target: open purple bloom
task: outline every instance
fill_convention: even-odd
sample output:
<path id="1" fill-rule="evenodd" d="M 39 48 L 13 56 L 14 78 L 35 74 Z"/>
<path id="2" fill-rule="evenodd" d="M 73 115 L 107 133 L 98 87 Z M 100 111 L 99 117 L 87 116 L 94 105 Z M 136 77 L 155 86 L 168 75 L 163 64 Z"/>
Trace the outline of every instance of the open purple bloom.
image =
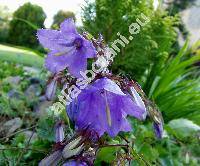
<path id="1" fill-rule="evenodd" d="M 50 52 L 47 57 L 45 63 L 46 68 L 53 73 L 57 73 L 67 68 L 72 75 L 76 77 L 81 77 L 80 72 L 80 71 L 84 72 L 87 68 L 87 58 L 93 58 L 96 56 L 96 52 L 94 47 L 91 42 L 82 37 L 77 31 L 74 22 L 72 18 L 69 18 L 62 22 L 60 26 L 60 31 L 47 29 L 41 29 L 37 31 L 37 35 L 40 42 L 44 47 L 49 49 L 51 51 Z"/>
<path id="2" fill-rule="evenodd" d="M 106 132 L 112 137 L 116 136 L 120 131 L 130 131 L 131 127 L 126 118 L 128 115 L 133 116 L 143 121 L 144 114 L 146 114 L 146 110 L 141 108 L 131 99 L 129 95 L 124 94 L 116 83 L 111 80 L 107 78 L 101 78 L 96 81 L 91 85 L 80 93 L 80 95 L 67 107 L 67 112 L 71 120 L 74 122 L 77 129 L 82 129 L 88 126 L 92 130 L 96 131 L 100 137 L 102 135 Z"/>

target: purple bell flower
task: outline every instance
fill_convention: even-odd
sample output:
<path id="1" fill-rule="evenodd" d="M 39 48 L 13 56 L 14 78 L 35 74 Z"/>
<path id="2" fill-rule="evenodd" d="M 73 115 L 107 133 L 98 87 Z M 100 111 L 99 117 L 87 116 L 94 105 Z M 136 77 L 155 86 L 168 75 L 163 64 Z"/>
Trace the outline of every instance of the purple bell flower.
<path id="1" fill-rule="evenodd" d="M 91 130 L 94 130 L 100 137 L 106 132 L 112 137 L 116 136 L 120 131 L 131 131 L 131 127 L 129 123 L 126 118 L 128 114 L 129 115 L 137 118 L 138 119 L 143 120 L 146 113 L 146 109 L 141 109 L 130 97 L 130 95 L 127 95 L 121 91 L 120 87 L 116 83 L 111 80 L 107 78 L 102 78 L 97 80 L 80 93 L 80 94 L 67 108 L 67 112 L 71 120 L 74 122 L 77 129 L 83 129 L 87 127 Z"/>
<path id="2" fill-rule="evenodd" d="M 159 111 L 158 107 L 153 103 L 154 102 L 148 101 L 148 108 L 147 106 L 148 115 L 153 122 L 153 127 L 155 135 L 158 139 L 161 139 L 163 136 L 163 131 L 164 121 L 162 115 L 163 114 Z"/>
<path id="3" fill-rule="evenodd" d="M 94 47 L 91 42 L 82 37 L 77 31 L 74 22 L 72 18 L 69 18 L 62 22 L 60 26 L 60 31 L 47 29 L 41 29 L 37 31 L 37 35 L 40 42 L 44 47 L 49 49 L 50 51 L 45 61 L 45 65 L 47 69 L 53 73 L 57 73 L 64 70 L 66 68 L 68 68 L 69 73 L 76 77 L 81 77 L 80 72 L 80 71 L 84 72 L 87 68 L 87 58 L 92 58 L 96 57 L 96 51 Z"/>

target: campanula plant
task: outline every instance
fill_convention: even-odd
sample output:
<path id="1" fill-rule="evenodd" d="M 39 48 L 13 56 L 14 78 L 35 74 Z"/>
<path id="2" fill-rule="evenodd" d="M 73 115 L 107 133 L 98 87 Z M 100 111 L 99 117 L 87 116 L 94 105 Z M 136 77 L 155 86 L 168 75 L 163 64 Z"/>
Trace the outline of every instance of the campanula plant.
<path id="1" fill-rule="evenodd" d="M 56 143 L 51 154 L 41 161 L 39 165 L 56 165 L 61 163 L 65 165 L 94 165 L 95 160 L 98 152 L 102 147 L 111 146 L 118 146 L 122 148 L 128 157 L 124 160 L 127 162 L 134 160 L 134 156 L 131 151 L 132 147 L 128 144 L 110 144 L 108 140 L 113 139 L 118 136 L 122 136 L 121 133 L 132 132 L 132 126 L 127 117 L 135 118 L 141 121 L 145 120 L 148 115 L 153 122 L 153 127 L 158 138 L 162 138 L 163 134 L 163 121 L 162 116 L 155 104 L 149 100 L 147 98 L 137 82 L 127 78 L 126 76 L 114 75 L 108 68 L 112 63 L 110 56 L 109 47 L 105 44 L 101 35 L 96 40 L 85 32 L 82 36 L 76 30 L 75 25 L 72 19 L 67 19 L 60 25 L 60 31 L 44 29 L 38 30 L 37 35 L 40 42 L 44 47 L 49 49 L 49 53 L 46 58 L 45 62 L 45 66 L 52 74 L 51 81 L 47 84 L 46 96 L 48 100 L 52 100 L 54 98 L 56 89 L 58 85 L 63 86 L 72 86 L 76 84 L 78 79 L 82 77 L 82 73 L 88 69 L 87 60 L 88 58 L 92 58 L 93 62 L 99 67 L 104 69 L 94 73 L 95 75 L 84 89 L 78 90 L 80 91 L 73 99 L 69 105 L 66 105 L 66 112 L 74 128 L 73 135 L 69 137 L 65 138 L 65 134 L 62 122 L 58 122 L 55 127 L 56 139 Z"/>

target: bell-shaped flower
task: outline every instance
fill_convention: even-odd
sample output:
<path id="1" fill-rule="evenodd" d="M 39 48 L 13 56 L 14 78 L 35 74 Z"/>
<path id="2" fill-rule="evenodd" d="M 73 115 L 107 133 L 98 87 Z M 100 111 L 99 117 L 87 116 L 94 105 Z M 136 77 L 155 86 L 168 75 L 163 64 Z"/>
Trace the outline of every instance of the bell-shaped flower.
<path id="1" fill-rule="evenodd" d="M 45 61 L 45 65 L 47 69 L 53 73 L 57 73 L 64 70 L 66 68 L 68 68 L 69 73 L 76 77 L 81 77 L 80 72 L 80 71 L 84 72 L 87 68 L 87 58 L 94 58 L 96 55 L 96 51 L 92 43 L 81 36 L 77 31 L 74 22 L 72 18 L 69 18 L 62 22 L 60 26 L 60 31 L 47 29 L 41 29 L 37 31 L 37 35 L 40 42 L 44 47 L 49 49 L 50 51 Z"/>
<path id="2" fill-rule="evenodd" d="M 148 115 L 152 121 L 153 122 L 153 126 L 154 132 L 157 138 L 161 139 L 163 137 L 163 133 L 164 129 L 163 130 L 164 123 L 163 116 L 162 118 L 162 113 L 161 113 L 156 105 L 150 101 L 149 100 L 147 109 Z"/>
<path id="3" fill-rule="evenodd" d="M 137 105 L 130 97 L 130 95 L 127 95 L 121 91 L 120 87 L 116 83 L 109 79 L 104 77 L 95 81 L 93 84 L 89 85 L 86 89 L 81 92 L 77 98 L 73 100 L 73 101 L 67 108 L 67 112 L 70 118 L 75 124 L 76 128 L 80 130 L 87 127 L 91 130 L 94 130 L 100 137 L 106 132 L 112 137 L 116 136 L 120 131 L 130 131 L 131 127 L 127 119 L 126 120 L 127 115 L 135 117 L 138 119 L 143 120 L 144 114 L 146 114 L 146 111 L 137 106 Z"/>

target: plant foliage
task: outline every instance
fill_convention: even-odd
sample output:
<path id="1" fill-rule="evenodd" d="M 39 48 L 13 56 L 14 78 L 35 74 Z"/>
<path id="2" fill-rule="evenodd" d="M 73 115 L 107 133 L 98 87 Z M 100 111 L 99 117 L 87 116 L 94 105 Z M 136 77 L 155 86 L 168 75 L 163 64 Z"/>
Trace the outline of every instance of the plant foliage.
<path id="1" fill-rule="evenodd" d="M 115 59 L 113 66 L 113 72 L 123 72 L 127 74 L 129 73 L 132 77 L 138 80 L 144 75 L 146 69 L 152 65 L 158 65 L 164 61 L 162 60 L 167 58 L 172 50 L 171 47 L 176 39 L 176 33 L 174 28 L 178 23 L 178 17 L 171 17 L 164 11 L 159 9 L 155 12 L 151 1 L 142 0 L 129 1 L 131 0 L 118 0 L 114 1 L 110 0 L 96 0 L 95 3 L 88 3 L 85 8 L 83 14 L 83 20 L 84 28 L 96 36 L 99 32 L 104 36 L 107 43 L 111 43 L 119 38 L 116 33 L 120 32 L 124 36 L 128 38 L 130 34 L 129 31 L 129 27 L 132 23 L 136 22 L 136 19 L 139 18 L 141 13 L 143 13 L 150 18 L 151 21 L 146 25 L 142 29 L 139 34 L 135 35 L 133 39 L 126 47 L 121 49 L 121 51 Z"/>
<path id="2" fill-rule="evenodd" d="M 150 74 L 152 76 L 148 78 L 144 86 L 146 91 L 150 98 L 154 99 L 156 103 L 164 114 L 165 121 L 173 120 L 171 119 L 177 118 L 186 117 L 193 120 L 199 124 L 200 112 L 199 113 L 200 107 L 200 92 L 199 75 L 195 76 L 199 69 L 198 67 L 193 64 L 197 63 L 200 59 L 200 54 L 197 53 L 192 55 L 189 57 L 185 56 L 188 54 L 188 42 L 187 41 L 176 57 L 172 57 L 168 59 L 158 72 L 154 67 L 150 73 L 154 73 L 156 75 Z M 150 86 L 151 81 L 148 79 L 154 80 Z"/>

